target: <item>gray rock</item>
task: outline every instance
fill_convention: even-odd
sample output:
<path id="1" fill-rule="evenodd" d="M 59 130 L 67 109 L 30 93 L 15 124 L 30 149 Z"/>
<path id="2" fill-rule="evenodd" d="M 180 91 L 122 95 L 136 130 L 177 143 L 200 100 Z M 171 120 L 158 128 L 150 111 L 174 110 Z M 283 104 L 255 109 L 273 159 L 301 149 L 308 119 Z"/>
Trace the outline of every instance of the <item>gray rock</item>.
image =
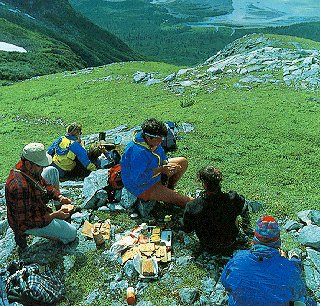
<path id="1" fill-rule="evenodd" d="M 81 221 L 88 220 L 89 220 L 90 215 L 91 214 L 87 211 L 83 212 L 77 212 L 73 214 L 72 213 L 71 220 L 79 224 L 83 222 Z"/>
<path id="2" fill-rule="evenodd" d="M 187 68 L 185 69 L 180 69 L 177 73 L 178 77 L 179 76 L 186 74 L 188 72 L 194 70 L 191 68 Z"/>
<path id="3" fill-rule="evenodd" d="M 235 83 L 234 85 L 233 83 L 233 88 L 240 89 L 251 89 L 251 87 L 247 85 L 243 85 L 239 83 Z"/>
<path id="4" fill-rule="evenodd" d="M 297 213 L 298 218 L 303 222 L 309 224 L 307 223 L 311 223 L 310 216 L 311 210 L 303 210 L 305 211 L 301 211 Z"/>
<path id="5" fill-rule="evenodd" d="M 303 227 L 300 232 L 298 237 L 298 241 L 302 244 L 308 246 L 318 249 L 320 249 L 320 227 L 319 227 L 315 225 L 310 225 Z"/>
<path id="6" fill-rule="evenodd" d="M 0 197 L 0 206 L 5 206 L 6 205 L 6 201 L 4 197 Z"/>
<path id="7" fill-rule="evenodd" d="M 3 219 L 5 220 L 1 220 L 0 223 L 0 235 L 3 235 L 7 230 L 9 226 L 8 221 L 7 219 Z"/>
<path id="8" fill-rule="evenodd" d="M 214 67 L 210 67 L 207 71 L 208 72 L 215 75 L 217 74 L 221 74 L 223 71 L 224 70 L 220 67 L 217 67 L 213 66 Z"/>
<path id="9" fill-rule="evenodd" d="M 194 260 L 194 257 L 190 256 L 181 256 L 177 258 L 176 259 L 176 264 L 181 265 L 185 265 Z"/>
<path id="10" fill-rule="evenodd" d="M 210 295 L 213 291 L 215 287 L 216 283 L 212 278 L 208 277 L 206 277 L 206 278 L 202 280 L 202 287 L 201 287 L 204 294 L 206 295 Z"/>
<path id="11" fill-rule="evenodd" d="M 296 221 L 292 220 L 288 220 L 290 221 L 287 221 L 285 225 L 282 228 L 286 230 L 287 231 L 295 230 L 299 230 L 302 226 L 301 224 Z"/>
<path id="12" fill-rule="evenodd" d="M 126 280 L 123 280 L 119 281 L 114 281 L 110 282 L 110 290 L 125 290 L 128 286 L 128 282 Z"/>
<path id="13" fill-rule="evenodd" d="M 264 83 L 264 80 L 255 76 L 251 75 L 248 75 L 248 76 L 239 80 L 239 82 L 246 83 Z"/>
<path id="14" fill-rule="evenodd" d="M 8 228 L 8 229 L 6 232 L 5 238 L 1 239 L 0 242 L 1 247 L 0 252 L 0 264 L 4 263 L 6 260 L 11 254 L 16 245 L 14 239 L 14 234 L 11 228 Z"/>
<path id="15" fill-rule="evenodd" d="M 310 259 L 313 264 L 320 274 L 320 252 L 317 251 L 311 248 L 306 248 L 307 253 L 308 257 L 308 259 Z"/>
<path id="16" fill-rule="evenodd" d="M 228 298 L 227 292 L 221 283 L 222 282 L 218 282 L 214 289 L 214 290 L 210 296 L 210 299 L 211 305 L 215 305 L 217 306 L 222 305 L 226 305 Z"/>
<path id="17" fill-rule="evenodd" d="M 65 273 L 68 273 L 74 266 L 74 261 L 71 256 L 64 256 L 63 259 L 63 264 Z"/>
<path id="18" fill-rule="evenodd" d="M 320 226 L 320 211 L 318 210 L 312 210 L 310 213 L 310 219 L 313 225 L 314 224 Z"/>
<path id="19" fill-rule="evenodd" d="M 198 294 L 198 290 L 195 288 L 183 288 L 179 290 L 179 294 L 182 304 L 193 305 L 195 302 L 197 298 Z"/>
<path id="20" fill-rule="evenodd" d="M 125 274 L 128 278 L 132 278 L 134 276 L 138 276 L 138 274 L 133 264 L 133 260 L 128 260 L 130 261 L 127 261 L 123 267 L 123 270 Z"/>
<path id="21" fill-rule="evenodd" d="M 136 306 L 153 306 L 153 304 L 151 302 L 147 301 L 141 301 L 137 303 Z"/>
<path id="22" fill-rule="evenodd" d="M 94 205 L 98 206 L 98 202 L 101 207 L 104 203 L 104 200 L 101 199 L 102 195 L 102 193 L 100 199 L 96 197 L 96 193 L 97 191 L 101 192 L 101 188 L 102 189 L 107 186 L 107 176 L 108 170 L 106 169 L 99 169 L 96 171 L 91 172 L 89 176 L 84 179 L 83 190 L 83 195 L 85 199 L 82 206 L 84 208 L 93 208 Z"/>
<path id="23" fill-rule="evenodd" d="M 210 301 L 208 297 L 204 295 L 201 295 L 199 299 L 199 304 L 202 306 L 210 305 Z"/>
<path id="24" fill-rule="evenodd" d="M 136 83 L 139 83 L 148 79 L 148 74 L 144 72 L 136 71 L 138 72 L 134 73 L 133 77 L 133 81 Z"/>
<path id="25" fill-rule="evenodd" d="M 320 298 L 320 293 L 319 289 L 320 285 L 320 273 L 312 268 L 312 264 L 307 260 L 308 261 L 305 261 L 303 265 L 304 267 L 305 278 L 306 286 L 314 293 L 317 298 Z"/>
<path id="26" fill-rule="evenodd" d="M 194 81 L 186 80 L 184 81 L 180 81 L 179 84 L 184 87 L 188 87 L 193 85 L 196 83 Z"/>
<path id="27" fill-rule="evenodd" d="M 170 74 L 169 75 L 165 77 L 163 81 L 166 82 L 170 82 L 174 80 L 176 76 L 176 74 L 174 73 Z"/>
<path id="28" fill-rule="evenodd" d="M 146 85 L 147 86 L 148 86 L 161 83 L 161 81 L 162 80 L 158 79 L 151 78 L 147 80 Z"/>
<path id="29" fill-rule="evenodd" d="M 138 198 L 131 193 L 124 187 L 122 189 L 121 199 L 119 203 L 117 203 L 126 209 L 131 208 L 133 206 L 137 199 Z"/>
<path id="30" fill-rule="evenodd" d="M 63 188 L 68 188 L 66 187 L 73 188 L 83 188 L 83 181 L 69 181 L 71 180 L 68 181 L 60 182 L 60 187 Z"/>
<path id="31" fill-rule="evenodd" d="M 148 288 L 148 283 L 140 281 L 137 284 L 135 289 L 136 289 L 137 294 L 141 295 L 146 288 Z"/>

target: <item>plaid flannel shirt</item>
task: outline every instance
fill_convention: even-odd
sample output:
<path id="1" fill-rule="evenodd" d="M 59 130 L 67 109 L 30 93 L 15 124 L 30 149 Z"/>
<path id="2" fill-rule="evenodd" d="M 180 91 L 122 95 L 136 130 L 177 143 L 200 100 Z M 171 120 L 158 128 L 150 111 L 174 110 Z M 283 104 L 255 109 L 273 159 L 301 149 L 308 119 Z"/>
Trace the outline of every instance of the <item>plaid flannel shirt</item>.
<path id="1" fill-rule="evenodd" d="M 50 199 L 59 200 L 60 192 L 51 185 L 46 182 L 41 176 L 36 178 L 26 167 L 26 165 L 20 161 L 16 166 L 16 169 L 25 173 L 31 177 L 36 181 L 38 186 L 29 179 L 22 173 L 12 169 L 7 180 L 5 188 L 5 193 L 7 209 L 7 215 L 9 224 L 15 233 L 20 234 L 24 233 L 27 229 L 46 227 L 51 221 L 49 214 L 53 211 L 46 205 Z"/>
<path id="2" fill-rule="evenodd" d="M 65 292 L 65 288 L 63 283 L 61 280 L 62 275 L 59 272 L 53 273 L 53 271 L 49 269 L 44 272 L 40 273 L 39 270 L 39 266 L 36 264 L 31 264 L 33 265 L 26 266 L 16 272 L 8 278 L 6 287 L 9 296 L 13 292 L 21 298 L 21 303 L 25 299 L 29 301 L 28 306 L 32 300 L 33 301 L 32 305 L 36 305 L 39 303 L 51 304 L 55 303 L 62 298 Z"/>

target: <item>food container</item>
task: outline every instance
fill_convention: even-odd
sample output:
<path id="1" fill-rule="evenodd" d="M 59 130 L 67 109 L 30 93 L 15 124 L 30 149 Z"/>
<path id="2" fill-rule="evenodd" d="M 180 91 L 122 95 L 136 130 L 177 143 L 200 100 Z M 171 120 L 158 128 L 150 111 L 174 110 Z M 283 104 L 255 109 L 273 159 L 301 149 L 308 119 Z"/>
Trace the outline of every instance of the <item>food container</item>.
<path id="1" fill-rule="evenodd" d="M 127 303 L 130 305 L 134 305 L 136 302 L 135 292 L 133 287 L 128 287 L 127 290 Z"/>

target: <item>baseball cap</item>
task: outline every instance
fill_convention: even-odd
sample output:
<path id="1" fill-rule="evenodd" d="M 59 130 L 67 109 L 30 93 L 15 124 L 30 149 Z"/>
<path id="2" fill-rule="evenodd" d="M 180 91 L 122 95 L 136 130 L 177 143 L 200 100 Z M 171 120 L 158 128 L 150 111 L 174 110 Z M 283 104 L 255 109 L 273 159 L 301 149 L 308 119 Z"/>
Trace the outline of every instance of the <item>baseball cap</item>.
<path id="1" fill-rule="evenodd" d="M 23 148 L 22 152 L 22 156 L 26 159 L 38 165 L 43 167 L 48 166 L 52 163 L 52 157 L 46 151 L 43 144 L 41 143 L 29 143 Z"/>

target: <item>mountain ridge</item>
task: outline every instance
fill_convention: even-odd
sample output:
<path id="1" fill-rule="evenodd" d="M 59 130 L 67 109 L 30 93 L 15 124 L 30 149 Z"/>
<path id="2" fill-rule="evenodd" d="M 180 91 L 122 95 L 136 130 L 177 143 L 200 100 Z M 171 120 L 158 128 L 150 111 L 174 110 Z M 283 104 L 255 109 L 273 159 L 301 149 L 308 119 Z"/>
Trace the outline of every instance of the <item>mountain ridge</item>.
<path id="1" fill-rule="evenodd" d="M 89 66 L 95 66 L 120 61 L 125 61 L 141 59 L 141 56 L 134 52 L 124 43 L 112 34 L 100 28 L 92 23 L 72 8 L 67 0 L 55 1 L 48 2 L 39 0 L 33 1 L 10 1 L 4 0 L 0 6 L 0 17 L 21 28 L 25 28 L 29 32 L 38 33 L 39 35 L 46 36 L 48 40 L 53 40 L 67 46 L 78 60 L 78 65 L 74 65 L 74 68 L 83 68 Z M 15 33 L 10 34 L 10 32 L 4 29 L 0 35 L 0 39 L 9 43 L 13 41 L 6 41 L 6 38 L 14 37 Z M 66 65 L 62 68 L 57 65 L 55 71 L 70 70 L 72 65 Z M 16 37 L 14 43 L 19 42 L 19 36 L 24 42 L 26 37 L 22 34 Z M 29 77 L 42 74 L 41 69 L 38 74 L 36 70 L 34 75 L 28 74 Z M 53 69 L 49 69 L 47 73 L 52 73 Z M 41 52 L 41 46 L 37 50 Z"/>

